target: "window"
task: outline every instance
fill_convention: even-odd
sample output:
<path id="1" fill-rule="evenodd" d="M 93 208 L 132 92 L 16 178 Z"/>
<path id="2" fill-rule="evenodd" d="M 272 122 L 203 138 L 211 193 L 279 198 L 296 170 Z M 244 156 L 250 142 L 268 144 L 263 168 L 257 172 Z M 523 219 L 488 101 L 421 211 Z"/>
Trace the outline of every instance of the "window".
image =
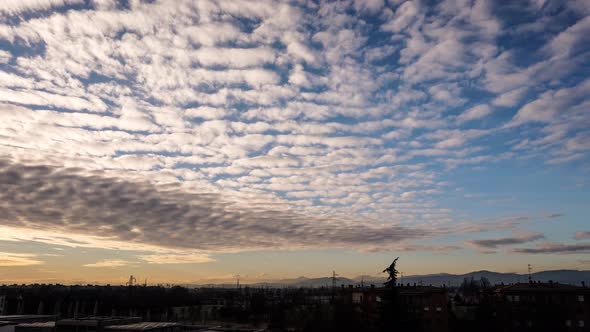
<path id="1" fill-rule="evenodd" d="M 517 294 L 516 296 L 515 294 L 514 299 L 515 302 L 519 302 L 520 300 L 520 298 Z"/>
<path id="2" fill-rule="evenodd" d="M 584 327 L 585 325 L 584 321 L 583 320 L 579 320 L 578 323 L 578 327 Z"/>
<path id="3" fill-rule="evenodd" d="M 440 307 L 436 307 L 436 311 L 439 312 L 443 311 L 442 310 L 442 308 Z"/>
<path id="4" fill-rule="evenodd" d="M 565 323 L 566 328 L 567 327 L 571 327 L 572 323 L 571 325 L 571 320 L 566 320 Z"/>
<path id="5" fill-rule="evenodd" d="M 429 307 L 424 307 L 424 311 L 429 311 Z"/>
<path id="6" fill-rule="evenodd" d="M 584 302 L 584 295 L 578 295 L 578 296 L 577 299 L 578 297 L 578 302 Z"/>

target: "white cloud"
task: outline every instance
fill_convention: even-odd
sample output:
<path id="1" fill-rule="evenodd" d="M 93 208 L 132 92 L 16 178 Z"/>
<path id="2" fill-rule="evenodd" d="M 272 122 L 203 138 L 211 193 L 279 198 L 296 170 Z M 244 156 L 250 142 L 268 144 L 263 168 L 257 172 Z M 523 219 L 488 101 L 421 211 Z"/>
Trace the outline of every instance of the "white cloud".
<path id="1" fill-rule="evenodd" d="M 78 4 L 82 4 L 84 0 L 22 0 L 14 1 L 11 0 L 7 1 L 3 1 L 0 5 L 0 12 L 10 15 L 15 15 L 19 14 L 23 12 L 31 11 L 48 10 L 53 8 L 62 7 L 66 5 Z"/>
<path id="2" fill-rule="evenodd" d="M 0 267 L 11 267 L 24 266 L 39 265 L 44 263 L 37 259 L 37 255 L 35 254 L 12 253 L 8 252 L 0 252 Z"/>
<path id="3" fill-rule="evenodd" d="M 518 88 L 504 93 L 495 98 L 492 103 L 497 106 L 508 107 L 512 107 L 517 105 L 521 101 L 523 97 L 527 92 L 527 88 Z"/>
<path id="4" fill-rule="evenodd" d="M 188 264 L 205 263 L 213 261 L 208 255 L 204 254 L 195 253 L 191 254 L 160 254 L 144 255 L 140 255 L 139 258 L 145 261 L 150 264 Z"/>
<path id="5" fill-rule="evenodd" d="M 487 116 L 493 112 L 492 108 L 487 105 L 483 104 L 484 105 L 478 105 L 471 108 L 462 113 L 458 116 L 456 120 L 460 123 L 463 123 L 483 118 Z"/>
<path id="6" fill-rule="evenodd" d="M 568 56 L 590 42 L 589 31 L 590 33 L 590 16 L 583 18 L 554 37 L 545 47 L 553 56 L 564 57 Z"/>
<path id="7" fill-rule="evenodd" d="M 410 0 L 403 3 L 395 10 L 395 13 L 393 18 L 382 26 L 382 29 L 386 31 L 399 32 L 403 30 L 408 27 L 411 23 L 416 21 L 416 17 L 419 11 L 419 6 L 417 1 Z"/>
<path id="8" fill-rule="evenodd" d="M 210 48 L 201 48 L 195 51 L 191 54 L 191 58 L 195 59 L 200 64 L 205 67 L 216 66 L 224 66 L 234 68 L 241 68 L 259 66 L 273 62 L 275 58 L 275 51 L 269 47 L 257 48 Z"/>
<path id="9" fill-rule="evenodd" d="M 128 261 L 123 260 L 119 259 L 106 259 L 93 263 L 86 264 L 82 265 L 85 267 L 94 268 L 114 268 L 129 265 L 130 262 Z"/>
<path id="10" fill-rule="evenodd" d="M 570 109 L 568 116 L 574 116 L 578 112 L 583 112 L 586 108 L 586 104 L 583 103 L 590 94 L 590 80 L 587 79 L 572 87 L 564 88 L 556 90 L 550 90 L 541 94 L 539 98 L 526 104 L 517 112 L 509 126 L 516 126 L 525 123 L 530 122 L 551 123 L 566 116 L 563 112 L 564 109 Z"/>

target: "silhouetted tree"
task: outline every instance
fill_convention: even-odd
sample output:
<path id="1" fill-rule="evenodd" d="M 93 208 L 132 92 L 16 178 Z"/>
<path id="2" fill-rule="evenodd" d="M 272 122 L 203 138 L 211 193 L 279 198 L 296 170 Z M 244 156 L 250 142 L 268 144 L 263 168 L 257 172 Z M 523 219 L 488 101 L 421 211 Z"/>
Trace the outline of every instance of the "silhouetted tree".
<path id="1" fill-rule="evenodd" d="M 482 276 L 480 280 L 480 287 L 483 289 L 487 289 L 492 287 L 491 282 L 486 277 Z"/>
<path id="2" fill-rule="evenodd" d="M 403 306 L 399 292 L 399 287 L 396 286 L 398 270 L 396 268 L 396 264 L 399 258 L 398 256 L 391 264 L 390 266 L 383 271 L 389 273 L 388 280 L 384 283 L 385 287 L 381 300 L 381 313 L 380 331 L 397 331 L 415 331 L 414 321 L 409 317 Z"/>
<path id="3" fill-rule="evenodd" d="M 387 272 L 389 274 L 388 277 L 387 281 L 384 283 L 385 287 L 390 288 L 395 287 L 397 282 L 397 279 L 398 271 L 396 268 L 396 263 L 399 258 L 398 256 L 390 265 L 389 267 L 383 270 L 383 273 Z"/>

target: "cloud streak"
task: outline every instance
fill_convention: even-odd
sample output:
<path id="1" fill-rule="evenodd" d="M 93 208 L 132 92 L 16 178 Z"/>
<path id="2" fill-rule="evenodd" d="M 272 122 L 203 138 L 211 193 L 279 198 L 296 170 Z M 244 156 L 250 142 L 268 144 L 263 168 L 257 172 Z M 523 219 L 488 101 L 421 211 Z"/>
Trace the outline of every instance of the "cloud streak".
<path id="1" fill-rule="evenodd" d="M 92 268 L 111 268 L 122 267 L 128 265 L 129 265 L 130 262 L 124 260 L 116 259 L 109 259 L 105 260 L 102 260 L 95 263 L 84 264 L 83 266 L 85 267 Z"/>
<path id="2" fill-rule="evenodd" d="M 544 234 L 537 233 L 535 234 L 525 235 L 519 236 L 505 237 L 490 239 L 485 239 L 473 240 L 467 241 L 468 244 L 473 246 L 477 248 L 486 249 L 495 249 L 499 247 L 506 246 L 517 245 L 539 240 L 545 238 Z"/>
<path id="3" fill-rule="evenodd" d="M 35 254 L 12 253 L 8 252 L 0 252 L 0 267 L 15 267 L 24 266 L 39 265 L 44 263 L 36 258 L 39 257 Z"/>
<path id="4" fill-rule="evenodd" d="M 537 247 L 529 248 L 516 248 L 512 251 L 518 253 L 533 254 L 575 254 L 586 253 L 590 252 L 590 243 L 576 243 L 572 244 L 552 243 L 547 243 Z"/>

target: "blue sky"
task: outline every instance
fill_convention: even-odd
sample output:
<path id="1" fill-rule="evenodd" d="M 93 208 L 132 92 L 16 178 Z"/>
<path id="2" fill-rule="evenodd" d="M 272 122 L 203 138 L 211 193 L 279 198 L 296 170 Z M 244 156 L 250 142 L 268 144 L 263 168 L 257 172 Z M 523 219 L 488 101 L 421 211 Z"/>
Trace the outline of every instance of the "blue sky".
<path id="1" fill-rule="evenodd" d="M 229 280 L 239 273 L 247 283 L 302 275 L 323 276 L 335 269 L 348 276 L 376 273 L 398 255 L 405 274 L 468 271 L 478 269 L 524 272 L 529 262 L 539 269 L 590 268 L 590 229 L 587 225 L 590 196 L 590 6 L 587 1 L 526 1 L 514 2 L 447 0 L 443 1 L 181 1 L 37 0 L 0 3 L 0 273 L 0 281 L 123 282 L 130 273 L 163 282 L 203 282 Z"/>

